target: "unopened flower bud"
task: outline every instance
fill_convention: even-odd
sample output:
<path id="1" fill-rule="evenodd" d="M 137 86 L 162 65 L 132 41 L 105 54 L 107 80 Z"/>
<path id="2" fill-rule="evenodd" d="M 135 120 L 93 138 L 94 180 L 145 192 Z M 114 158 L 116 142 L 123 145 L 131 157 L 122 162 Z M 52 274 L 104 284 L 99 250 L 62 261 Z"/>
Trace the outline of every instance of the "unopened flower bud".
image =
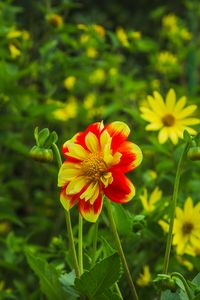
<path id="1" fill-rule="evenodd" d="M 35 146 L 31 149 L 30 154 L 30 156 L 34 159 L 41 162 L 52 162 L 53 160 L 53 151 L 51 149 L 47 149 L 41 148 L 37 146 Z"/>
<path id="2" fill-rule="evenodd" d="M 200 147 L 198 146 L 194 147 L 191 147 L 188 152 L 187 155 L 188 158 L 192 160 L 200 160 Z"/>

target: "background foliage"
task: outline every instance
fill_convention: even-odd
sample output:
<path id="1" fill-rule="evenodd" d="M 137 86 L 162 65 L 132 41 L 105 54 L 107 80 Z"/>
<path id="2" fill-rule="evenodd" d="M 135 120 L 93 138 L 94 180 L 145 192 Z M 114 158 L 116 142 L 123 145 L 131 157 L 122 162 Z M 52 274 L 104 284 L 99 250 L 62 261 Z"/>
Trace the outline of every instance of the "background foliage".
<path id="1" fill-rule="evenodd" d="M 107 123 L 114 120 L 123 120 L 133 129 L 130 139 L 141 145 L 144 155 L 143 165 L 130 175 L 137 189 L 137 196 L 127 205 L 122 207 L 116 206 L 114 212 L 122 242 L 134 279 L 138 278 L 145 265 L 149 265 L 152 277 L 161 271 L 166 237 L 158 223 L 168 212 L 168 205 L 172 191 L 175 169 L 182 144 L 175 147 L 169 142 L 162 146 L 158 143 L 156 135 L 145 131 L 145 122 L 141 119 L 138 108 L 144 101 L 147 95 L 156 90 L 165 95 L 169 88 L 174 87 L 178 96 L 187 95 L 189 103 L 199 103 L 199 84 L 198 71 L 200 64 L 199 50 L 200 43 L 199 34 L 200 5 L 197 0 L 177 1 L 166 3 L 162 1 L 89 1 L 73 1 L 69 0 L 45 1 L 3 0 L 0 4 L 0 101 L 1 116 L 0 137 L 1 160 L 0 169 L 1 186 L 0 199 L 0 267 L 0 295 L 1 299 L 44 299 L 36 278 L 28 265 L 25 254 L 28 248 L 39 255 L 41 266 L 45 267 L 41 259 L 47 259 L 58 273 L 69 272 L 72 264 L 68 251 L 65 226 L 64 213 L 59 201 L 59 191 L 57 187 L 57 168 L 56 163 L 42 165 L 30 159 L 29 152 L 34 143 L 33 132 L 36 125 L 40 128 L 47 127 L 57 132 L 59 137 L 59 147 L 76 132 L 84 129 L 89 123 L 103 120 Z M 183 203 L 187 196 L 191 196 L 195 203 L 199 201 L 199 163 L 192 164 L 188 162 L 183 176 L 179 200 L 179 204 Z M 191 280 L 200 269 L 198 257 L 186 256 L 179 258 L 173 249 L 170 269 L 182 272 Z M 99 225 L 98 260 L 113 253 L 113 242 L 107 224 L 107 217 L 103 210 Z M 145 187 L 151 192 L 157 185 L 164 193 L 154 212 L 150 213 L 143 210 L 139 197 Z M 86 269 L 90 267 L 94 227 L 90 224 L 85 224 L 84 251 L 84 262 Z M 153 298 L 156 292 L 154 288 L 147 286 L 139 292 L 142 299 Z M 77 212 L 75 208 L 72 212 L 74 232 L 77 232 Z M 122 274 L 121 289 L 126 292 L 127 283 Z M 189 269 L 182 262 L 189 261 L 193 266 Z M 125 299 L 129 299 L 128 293 Z"/>

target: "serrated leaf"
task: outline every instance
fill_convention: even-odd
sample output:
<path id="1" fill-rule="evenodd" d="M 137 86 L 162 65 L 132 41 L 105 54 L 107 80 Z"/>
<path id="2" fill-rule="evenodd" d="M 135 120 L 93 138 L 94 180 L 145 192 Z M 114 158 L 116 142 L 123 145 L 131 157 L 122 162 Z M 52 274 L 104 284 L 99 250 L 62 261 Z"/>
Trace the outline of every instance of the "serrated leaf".
<path id="1" fill-rule="evenodd" d="M 61 300 L 65 299 L 67 295 L 63 289 L 61 284 L 58 278 L 59 276 L 58 272 L 55 268 L 55 267 L 49 264 L 48 262 L 32 253 L 30 250 L 26 249 L 26 252 L 25 250 L 27 261 L 31 268 L 39 278 L 40 280 L 40 284 L 42 292 L 45 294 L 48 300 Z"/>
<path id="2" fill-rule="evenodd" d="M 119 279 L 120 275 L 120 261 L 119 257 L 117 253 L 113 254 L 113 255 L 106 258 L 100 262 L 95 265 L 90 271 L 86 271 L 80 278 L 76 278 L 75 281 L 75 288 L 82 294 L 86 296 L 91 300 L 94 300 L 102 294 Z"/>

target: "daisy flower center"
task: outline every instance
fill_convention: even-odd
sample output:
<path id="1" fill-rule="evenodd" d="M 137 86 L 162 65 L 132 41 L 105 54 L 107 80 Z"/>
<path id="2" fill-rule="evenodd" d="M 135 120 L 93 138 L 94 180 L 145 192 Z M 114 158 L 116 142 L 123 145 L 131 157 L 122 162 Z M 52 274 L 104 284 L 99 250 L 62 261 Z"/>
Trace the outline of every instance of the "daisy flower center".
<path id="1" fill-rule="evenodd" d="M 192 223 L 188 222 L 185 222 L 182 227 L 182 231 L 184 235 L 190 234 L 194 227 Z"/>
<path id="2" fill-rule="evenodd" d="M 170 114 L 166 114 L 162 119 L 162 121 L 163 125 L 169 127 L 174 125 L 175 121 L 175 120 L 174 116 Z"/>
<path id="3" fill-rule="evenodd" d="M 85 176 L 86 176 L 93 180 L 98 181 L 103 174 L 106 170 L 107 167 L 105 163 L 101 154 L 99 153 L 91 153 L 82 163 L 82 170 Z"/>

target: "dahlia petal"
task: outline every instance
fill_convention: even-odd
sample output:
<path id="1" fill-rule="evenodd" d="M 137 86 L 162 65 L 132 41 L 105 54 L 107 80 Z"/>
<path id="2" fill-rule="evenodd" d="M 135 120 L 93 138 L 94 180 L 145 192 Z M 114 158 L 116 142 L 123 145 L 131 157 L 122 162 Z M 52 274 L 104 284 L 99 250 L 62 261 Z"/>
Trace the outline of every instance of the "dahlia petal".
<path id="1" fill-rule="evenodd" d="M 197 105 L 189 105 L 189 106 L 185 108 L 177 114 L 177 119 L 182 119 L 190 115 L 197 109 Z"/>
<path id="2" fill-rule="evenodd" d="M 102 208 L 102 194 L 101 196 L 100 192 L 98 196 L 92 205 L 90 202 L 91 201 L 86 201 L 83 199 L 80 200 L 78 206 L 79 206 L 79 210 L 84 219 L 85 219 L 90 222 L 96 222 L 101 212 Z"/>
<path id="3" fill-rule="evenodd" d="M 109 150 L 110 148 L 112 139 L 107 130 L 104 130 L 101 135 L 100 137 L 100 141 L 101 151 L 104 152 L 104 148 L 107 147 Z"/>
<path id="4" fill-rule="evenodd" d="M 163 127 L 160 131 L 158 135 L 158 139 L 160 144 L 164 144 L 167 140 L 169 137 L 168 131 L 166 127 Z"/>
<path id="5" fill-rule="evenodd" d="M 66 194 L 66 187 L 64 187 L 61 189 L 60 198 L 61 204 L 63 205 L 64 209 L 66 209 L 68 212 L 76 203 L 77 201 L 78 203 L 78 199 L 73 197 L 74 196 L 70 196 Z"/>
<path id="6" fill-rule="evenodd" d="M 130 133 L 130 129 L 126 123 L 119 121 L 115 121 L 106 126 L 105 128 L 108 132 L 109 134 L 112 138 L 112 142 L 111 147 L 112 149 L 118 151 L 116 150 L 119 144 L 126 140 Z"/>
<path id="7" fill-rule="evenodd" d="M 85 142 L 87 147 L 90 152 L 98 152 L 99 150 L 99 143 L 97 138 L 95 134 L 91 132 L 88 132 L 88 133 L 85 138 Z"/>
<path id="8" fill-rule="evenodd" d="M 82 161 L 82 160 L 86 159 L 89 153 L 89 152 L 84 149 L 81 145 L 69 142 L 67 144 L 68 150 L 69 152 L 65 155 L 68 157 L 76 158 L 77 159 Z"/>
<path id="9" fill-rule="evenodd" d="M 86 201 L 90 200 L 90 203 L 93 204 L 93 203 L 96 199 L 99 193 L 99 183 L 97 182 L 91 182 L 85 191 L 81 194 L 80 199 L 84 199 Z"/>
<path id="10" fill-rule="evenodd" d="M 80 175 L 81 175 L 81 173 L 80 164 L 67 162 L 64 162 L 61 167 L 58 174 L 58 185 L 59 187 L 63 186 L 69 181 Z"/>
<path id="11" fill-rule="evenodd" d="M 138 166 L 141 162 L 143 157 L 141 149 L 135 144 L 131 142 L 127 141 L 126 141 L 122 143 L 118 149 L 119 153 L 120 151 L 121 157 L 119 163 L 114 167 L 118 168 L 122 173 L 127 172 L 132 170 Z"/>
<path id="12" fill-rule="evenodd" d="M 135 193 L 135 188 L 130 180 L 123 174 L 119 172 L 113 172 L 113 182 L 105 188 L 104 186 L 103 189 L 103 190 L 105 194 L 111 201 L 119 203 L 125 203 L 129 201 L 134 197 Z"/>
<path id="13" fill-rule="evenodd" d="M 73 195 L 79 193 L 88 183 L 87 178 L 86 180 L 85 176 L 79 176 L 75 178 L 68 184 L 68 185 L 66 189 L 66 194 L 69 195 Z"/>

